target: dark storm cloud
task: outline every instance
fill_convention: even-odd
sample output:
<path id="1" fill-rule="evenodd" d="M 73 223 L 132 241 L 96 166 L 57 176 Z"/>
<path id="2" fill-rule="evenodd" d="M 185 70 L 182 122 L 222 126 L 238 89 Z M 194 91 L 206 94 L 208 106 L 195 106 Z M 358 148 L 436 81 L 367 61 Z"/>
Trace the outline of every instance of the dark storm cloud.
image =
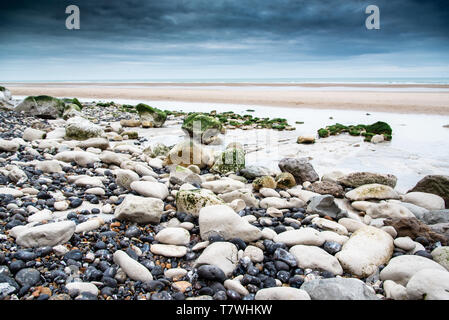
<path id="1" fill-rule="evenodd" d="M 172 57 L 189 57 L 193 59 L 203 56 L 213 57 L 215 61 L 247 61 L 257 59 L 261 61 L 271 60 L 286 61 L 305 57 L 309 60 L 317 60 L 332 57 L 348 57 L 369 54 L 387 54 L 410 50 L 426 50 L 437 54 L 447 52 L 449 47 L 449 7 L 446 0 L 421 1 L 417 0 L 270 0 L 125 0 L 121 1 L 65 0 L 53 0 L 35 1 L 15 0 L 4 3 L 0 12 L 0 67 L 2 59 L 18 59 L 32 56 L 46 58 L 80 57 L 84 58 L 98 56 L 113 60 L 138 60 L 153 56 L 163 60 Z M 81 13 L 81 30 L 69 30 L 65 29 L 65 7 L 71 4 L 79 5 Z M 381 30 L 372 31 L 365 29 L 365 8 L 371 4 L 379 6 L 381 13 Z"/>

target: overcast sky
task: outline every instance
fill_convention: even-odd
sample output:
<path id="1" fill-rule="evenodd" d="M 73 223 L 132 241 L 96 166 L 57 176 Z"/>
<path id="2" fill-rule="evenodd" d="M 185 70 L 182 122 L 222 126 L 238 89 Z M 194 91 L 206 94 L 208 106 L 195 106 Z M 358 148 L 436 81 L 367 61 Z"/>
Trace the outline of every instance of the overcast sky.
<path id="1" fill-rule="evenodd" d="M 449 6 L 447 0 L 265 0 L 81 0 L 28 0 L 3 1 L 0 12 L 0 81 L 23 80 L 133 80 L 255 78 L 302 78 L 381 77 L 449 77 Z M 365 8 L 372 3 L 380 8 L 380 30 L 367 30 L 365 26 Z M 67 30 L 65 8 L 72 3 L 80 8 L 80 30 Z"/>

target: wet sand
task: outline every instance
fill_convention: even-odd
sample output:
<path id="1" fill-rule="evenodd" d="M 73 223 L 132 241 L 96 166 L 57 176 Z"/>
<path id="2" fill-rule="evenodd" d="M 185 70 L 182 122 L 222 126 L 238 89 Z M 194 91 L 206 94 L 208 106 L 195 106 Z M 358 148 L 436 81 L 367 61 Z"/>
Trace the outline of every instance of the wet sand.
<path id="1" fill-rule="evenodd" d="M 326 84 L 312 83 L 308 84 L 224 83 L 68 83 L 10 83 L 6 84 L 14 96 L 37 95 L 45 94 L 60 97 L 77 97 L 106 100 L 121 99 L 164 101 L 198 102 L 235 104 L 300 108 L 346 110 L 360 110 L 374 112 L 384 112 L 403 113 L 449 115 L 449 85 L 425 84 L 339 84 L 332 83 Z"/>

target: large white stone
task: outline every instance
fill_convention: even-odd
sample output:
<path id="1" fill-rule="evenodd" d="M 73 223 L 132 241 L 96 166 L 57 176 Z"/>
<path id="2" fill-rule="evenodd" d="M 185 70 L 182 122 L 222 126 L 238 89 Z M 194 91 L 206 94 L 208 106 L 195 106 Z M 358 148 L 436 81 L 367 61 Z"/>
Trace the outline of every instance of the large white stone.
<path id="1" fill-rule="evenodd" d="M 132 182 L 140 180 L 139 179 L 139 175 L 133 171 L 132 170 L 118 169 L 115 171 L 116 177 L 116 184 L 128 190 L 132 190 L 130 186 Z"/>
<path id="2" fill-rule="evenodd" d="M 80 294 L 84 292 L 85 292 L 95 295 L 93 296 L 97 296 L 99 292 L 99 290 L 95 284 L 88 282 L 70 282 L 72 283 L 67 283 L 65 286 L 70 294 L 76 294 L 76 293 Z"/>
<path id="3" fill-rule="evenodd" d="M 243 182 L 239 181 L 229 178 L 221 178 L 223 179 L 212 181 L 210 181 L 202 183 L 202 188 L 208 189 L 212 191 L 217 194 L 219 194 L 231 192 L 245 187 L 245 184 Z"/>
<path id="4" fill-rule="evenodd" d="M 57 160 L 65 162 L 75 162 L 79 165 L 85 167 L 89 165 L 93 165 L 95 162 L 99 162 L 100 158 L 95 154 L 90 152 L 84 151 L 63 151 L 55 155 L 54 159 Z"/>
<path id="5" fill-rule="evenodd" d="M 322 229 L 323 229 L 335 232 L 341 235 L 346 235 L 348 234 L 348 230 L 342 225 L 336 222 L 326 219 L 318 217 L 317 217 L 313 219 L 312 220 L 312 224 L 313 223 Z"/>
<path id="6" fill-rule="evenodd" d="M 430 269 L 423 269 L 414 274 L 408 282 L 406 287 L 408 298 L 412 300 L 449 300 L 449 272 L 440 270 Z"/>
<path id="7" fill-rule="evenodd" d="M 296 259 L 299 267 L 305 269 L 307 268 L 323 270 L 331 272 L 337 275 L 343 274 L 343 270 L 338 260 L 333 256 L 328 253 L 322 249 L 318 247 L 312 246 L 298 245 L 294 245 L 289 251 Z"/>
<path id="8" fill-rule="evenodd" d="M 406 194 L 401 197 L 403 202 L 411 203 L 417 206 L 430 210 L 441 210 L 445 208 L 445 203 L 443 198 L 437 195 L 429 193 L 419 192 L 411 192 Z"/>
<path id="9" fill-rule="evenodd" d="M 340 244 L 341 245 L 342 245 L 348 241 L 349 237 L 347 236 L 341 235 L 335 232 L 331 231 L 321 231 L 320 233 L 320 237 L 324 239 L 326 241 L 332 241 Z"/>
<path id="10" fill-rule="evenodd" d="M 77 225 L 75 231 L 77 233 L 79 233 L 91 231 L 97 229 L 102 225 L 104 224 L 104 220 L 100 218 L 94 218 L 90 219 Z"/>
<path id="11" fill-rule="evenodd" d="M 346 193 L 345 197 L 353 201 L 358 201 L 372 199 L 381 199 L 379 200 L 387 199 L 398 199 L 399 197 L 398 193 L 388 186 L 380 184 L 366 184 L 368 185 L 363 185 L 352 190 Z"/>
<path id="12" fill-rule="evenodd" d="M 416 243 L 409 237 L 399 237 L 394 240 L 394 245 L 397 247 L 406 251 L 410 251 L 416 248 Z"/>
<path id="13" fill-rule="evenodd" d="M 144 282 L 153 280 L 153 277 L 150 271 L 144 266 L 137 261 L 133 259 L 124 251 L 118 250 L 113 255 L 113 260 L 115 264 L 119 265 L 122 270 L 127 274 L 127 276 L 133 280 L 140 281 Z"/>
<path id="14" fill-rule="evenodd" d="M 195 263 L 193 267 L 198 267 L 207 264 L 214 265 L 218 267 L 229 277 L 232 273 L 237 265 L 238 261 L 238 252 L 237 248 L 233 243 L 227 242 L 214 242 L 207 247 L 198 258 Z"/>
<path id="15" fill-rule="evenodd" d="M 62 167 L 59 162 L 60 161 L 52 160 L 46 160 L 42 161 L 36 162 L 35 169 L 43 171 L 45 173 L 58 173 L 62 172 Z"/>
<path id="16" fill-rule="evenodd" d="M 166 185 L 162 183 L 157 182 L 143 181 L 135 181 L 130 184 L 130 188 L 138 193 L 143 196 L 157 198 L 162 200 L 166 198 L 169 194 L 169 191 Z"/>
<path id="17" fill-rule="evenodd" d="M 42 210 L 41 210 L 31 215 L 27 218 L 27 220 L 29 223 L 34 222 L 40 222 L 46 220 L 51 220 L 53 217 L 52 213 L 50 210 L 46 209 Z"/>
<path id="18" fill-rule="evenodd" d="M 76 186 L 81 186 L 85 187 L 89 186 L 94 187 L 104 187 L 102 180 L 98 177 L 97 177 L 83 176 L 85 177 L 81 177 L 73 182 Z"/>
<path id="19" fill-rule="evenodd" d="M 39 140 L 44 138 L 46 134 L 46 132 L 36 129 L 29 127 L 23 132 L 23 137 L 22 135 L 23 140 L 28 141 L 32 141 Z"/>
<path id="20" fill-rule="evenodd" d="M 230 203 L 235 200 L 238 199 L 245 201 L 246 206 L 255 207 L 255 208 L 259 208 L 259 203 L 260 201 L 256 198 L 255 197 L 251 191 L 252 190 L 244 189 L 241 189 L 222 194 L 218 196 L 227 203 Z"/>
<path id="21" fill-rule="evenodd" d="M 286 190 L 289 194 L 300 199 L 306 203 L 312 198 L 316 196 L 320 196 L 320 194 L 311 191 L 303 190 L 302 190 L 300 186 L 296 186 L 296 187 Z"/>
<path id="22" fill-rule="evenodd" d="M 365 227 L 367 225 L 362 222 L 349 218 L 342 218 L 338 220 L 338 223 L 343 226 L 350 232 L 354 232 L 361 228 Z"/>
<path id="23" fill-rule="evenodd" d="M 366 209 L 366 214 L 375 219 L 380 218 L 393 218 L 391 219 L 400 218 L 415 218 L 415 216 L 410 210 L 403 206 L 399 204 L 390 202 L 382 202 L 378 204 L 372 204 Z"/>
<path id="24" fill-rule="evenodd" d="M 305 202 L 300 199 L 296 198 L 291 198 L 287 200 L 287 199 L 275 197 L 266 197 L 260 201 L 260 207 L 263 208 L 267 209 L 265 208 L 273 207 L 278 209 L 293 208 L 303 207 L 305 203 Z"/>
<path id="25" fill-rule="evenodd" d="M 190 241 L 190 235 L 188 231 L 186 229 L 177 227 L 170 227 L 163 229 L 156 234 L 155 239 L 156 240 L 160 242 L 165 244 L 180 245 L 188 245 Z"/>
<path id="26" fill-rule="evenodd" d="M 408 298 L 407 291 L 405 287 L 390 280 L 387 280 L 383 282 L 383 288 L 387 299 L 400 300 L 408 300 Z"/>
<path id="27" fill-rule="evenodd" d="M 444 267 L 432 260 L 421 256 L 415 255 L 403 255 L 394 258 L 390 260 L 388 264 L 380 273 L 380 279 L 385 281 L 386 280 L 391 280 L 401 285 L 406 286 L 411 277 L 415 274 L 421 270 L 426 269 L 433 269 L 437 270 L 446 271 Z"/>
<path id="28" fill-rule="evenodd" d="M 17 235 L 16 242 L 20 245 L 24 247 L 32 247 L 55 246 L 67 242 L 72 236 L 75 231 L 76 225 L 73 221 L 60 221 L 62 222 L 57 222 L 45 224 L 37 226 L 30 227 L 23 230 Z"/>
<path id="29" fill-rule="evenodd" d="M 163 211 L 164 205 L 162 200 L 154 198 L 148 198 L 131 195 L 127 195 L 123 201 L 115 210 L 114 217 L 120 220 L 128 220 L 133 221 L 139 223 L 159 223 Z"/>
<path id="30" fill-rule="evenodd" d="M 194 216 L 198 217 L 199 213 L 202 208 L 207 206 L 224 204 L 224 201 L 219 198 L 211 191 L 207 189 L 181 190 L 176 194 L 176 203 L 177 211 L 180 212 L 190 213 Z"/>
<path id="31" fill-rule="evenodd" d="M 248 257 L 252 260 L 251 261 L 255 263 L 262 262 L 264 258 L 264 254 L 262 250 L 261 249 L 257 247 L 252 245 L 248 245 L 245 249 L 243 255 L 244 257 Z"/>
<path id="32" fill-rule="evenodd" d="M 291 287 L 273 287 L 271 288 L 265 288 L 258 291 L 255 296 L 255 300 L 311 300 L 307 292 L 303 290 Z"/>
<path id="33" fill-rule="evenodd" d="M 0 139 L 0 151 L 12 152 L 16 152 L 20 146 L 17 142 L 12 141 L 8 140 Z"/>
<path id="34" fill-rule="evenodd" d="M 393 238 L 386 232 L 374 227 L 367 226 L 354 232 L 347 242 L 343 246 L 341 251 L 336 254 L 337 259 L 339 260 L 344 270 L 359 277 L 366 277 L 374 273 L 380 265 L 387 263 L 391 257 L 394 249 Z"/>
<path id="35" fill-rule="evenodd" d="M 7 194 L 11 195 L 16 198 L 21 197 L 23 196 L 23 192 L 20 190 L 12 188 L 7 187 L 4 187 L 0 188 L 0 194 Z"/>
<path id="36" fill-rule="evenodd" d="M 86 119 L 79 116 L 75 116 L 67 120 L 65 128 L 66 132 L 66 137 L 70 139 L 82 140 L 86 140 L 86 139 L 95 137 L 99 137 L 104 134 L 103 129 L 99 126 Z"/>
<path id="37" fill-rule="evenodd" d="M 248 242 L 255 241 L 261 238 L 261 231 L 256 227 L 251 225 L 237 214 L 229 207 L 226 205 L 215 205 L 202 208 L 199 215 L 199 225 L 201 238 L 204 240 L 208 240 L 209 236 L 217 234 L 223 236 L 226 240 L 234 238 L 241 238 L 243 241 Z"/>
<path id="38" fill-rule="evenodd" d="M 150 248 L 150 250 L 153 254 L 160 255 L 167 257 L 181 257 L 185 256 L 187 252 L 187 248 L 183 246 L 174 245 L 166 244 L 152 244 Z"/>
<path id="39" fill-rule="evenodd" d="M 432 256 L 434 260 L 435 261 L 444 267 L 449 271 L 449 246 L 445 246 L 441 247 L 438 247 L 434 249 L 431 253 Z"/>
<path id="40" fill-rule="evenodd" d="M 226 279 L 223 284 L 226 289 L 234 290 L 242 296 L 245 296 L 249 294 L 249 291 L 238 281 L 236 280 Z"/>
<path id="41" fill-rule="evenodd" d="M 320 232 L 318 230 L 311 228 L 308 227 L 304 228 L 299 229 L 286 231 L 278 234 L 273 238 L 273 241 L 276 242 L 284 243 L 288 246 L 301 245 L 307 245 L 320 246 L 326 241 L 320 236 Z"/>

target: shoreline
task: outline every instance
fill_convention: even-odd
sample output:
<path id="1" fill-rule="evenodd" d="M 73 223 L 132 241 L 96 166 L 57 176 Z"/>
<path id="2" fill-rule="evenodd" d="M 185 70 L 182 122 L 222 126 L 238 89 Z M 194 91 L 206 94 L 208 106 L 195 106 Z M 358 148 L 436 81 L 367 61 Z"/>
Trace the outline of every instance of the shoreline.
<path id="1" fill-rule="evenodd" d="M 14 82 L 4 82 L 8 86 L 23 86 L 27 87 L 44 86 L 54 87 L 65 86 L 107 86 L 124 87 L 131 86 L 154 87 L 164 87 L 168 86 L 173 87 L 213 87 L 217 86 L 224 87 L 299 87 L 310 88 L 331 87 L 376 88 L 424 88 L 445 89 L 449 89 L 449 84 L 412 83 L 379 83 L 375 82 L 371 83 L 330 82 L 316 83 L 312 82 L 308 83 L 295 83 L 269 82 L 265 83 L 259 82 L 241 82 L 237 83 L 223 82 L 100 82 L 64 82 Z"/>
<path id="2" fill-rule="evenodd" d="M 209 84 L 194 85 L 190 88 L 182 88 L 185 84 L 177 84 L 171 88 L 162 88 L 157 84 L 142 84 L 141 88 L 122 87 L 121 84 L 110 84 L 103 87 L 96 83 L 80 84 L 57 83 L 47 84 L 11 84 L 7 85 L 13 96 L 46 95 L 61 97 L 74 97 L 90 99 L 106 100 L 123 99 L 147 101 L 165 101 L 211 103 L 238 104 L 249 106 L 268 106 L 279 107 L 343 110 L 355 110 L 373 112 L 427 114 L 444 115 L 449 115 L 449 91 L 443 92 L 427 91 L 355 91 L 347 90 L 343 91 L 333 90 L 302 91 L 288 90 L 281 90 L 281 85 L 275 85 L 269 90 L 257 89 L 257 84 L 252 90 L 249 84 L 226 84 L 227 88 L 215 89 L 205 89 Z M 286 85 L 282 87 L 291 87 L 294 85 Z"/>

